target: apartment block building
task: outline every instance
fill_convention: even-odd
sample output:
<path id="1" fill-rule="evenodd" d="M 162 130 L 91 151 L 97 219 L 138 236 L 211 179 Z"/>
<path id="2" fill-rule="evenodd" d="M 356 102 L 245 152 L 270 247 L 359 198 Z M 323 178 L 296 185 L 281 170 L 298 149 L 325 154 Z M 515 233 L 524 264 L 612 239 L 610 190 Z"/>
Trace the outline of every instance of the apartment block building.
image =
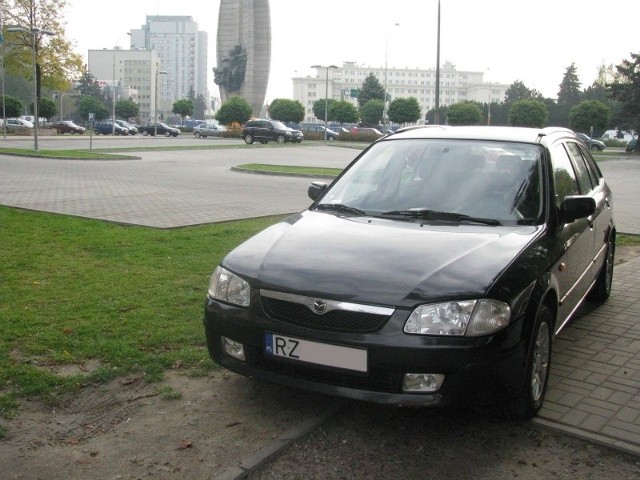
<path id="1" fill-rule="evenodd" d="M 155 50 L 126 50 L 117 48 L 113 49 L 88 50 L 88 70 L 105 90 L 111 99 L 115 93 L 116 102 L 121 99 L 131 99 L 139 105 L 139 112 L 140 120 L 145 121 L 153 118 L 155 111 L 155 91 L 159 65 L 158 59 Z"/>
<path id="2" fill-rule="evenodd" d="M 372 72 L 386 89 L 391 99 L 415 97 L 421 108 L 421 118 L 424 119 L 427 112 L 435 107 L 436 69 L 370 67 L 359 65 L 355 62 L 344 62 L 342 66 L 328 71 L 328 82 L 326 68 L 318 68 L 315 76 L 297 77 L 293 78 L 293 98 L 304 104 L 306 113 L 305 121 L 312 122 L 317 121 L 312 110 L 313 103 L 319 99 L 324 99 L 326 94 L 330 99 L 350 101 L 357 104 L 356 98 L 351 96 L 352 90 L 359 89 L 368 75 Z M 484 72 L 464 71 L 459 70 L 450 62 L 446 62 L 440 69 L 440 106 L 445 106 L 465 101 L 476 101 L 481 103 L 502 102 L 509 85 L 484 81 Z"/>
<path id="3" fill-rule="evenodd" d="M 187 98 L 191 87 L 195 94 L 203 96 L 208 105 L 210 94 L 208 87 L 208 33 L 198 30 L 198 23 L 193 21 L 192 16 L 147 16 L 145 24 L 139 29 L 131 29 L 131 50 L 152 50 L 156 52 L 159 65 L 160 76 L 158 86 L 158 110 L 165 118 L 171 114 L 173 103 L 177 100 Z"/>

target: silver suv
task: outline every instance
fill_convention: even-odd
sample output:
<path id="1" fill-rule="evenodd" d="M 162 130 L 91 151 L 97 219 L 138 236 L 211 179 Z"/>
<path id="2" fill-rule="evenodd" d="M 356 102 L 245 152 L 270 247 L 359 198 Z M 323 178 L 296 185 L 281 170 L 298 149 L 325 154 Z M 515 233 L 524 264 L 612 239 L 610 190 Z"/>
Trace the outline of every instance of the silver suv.
<path id="1" fill-rule="evenodd" d="M 247 144 L 253 144 L 255 140 L 265 144 L 271 141 L 275 141 L 280 144 L 290 142 L 301 143 L 303 139 L 303 133 L 299 130 L 295 130 L 288 127 L 279 121 L 265 119 L 249 120 L 243 128 L 241 136 Z"/>

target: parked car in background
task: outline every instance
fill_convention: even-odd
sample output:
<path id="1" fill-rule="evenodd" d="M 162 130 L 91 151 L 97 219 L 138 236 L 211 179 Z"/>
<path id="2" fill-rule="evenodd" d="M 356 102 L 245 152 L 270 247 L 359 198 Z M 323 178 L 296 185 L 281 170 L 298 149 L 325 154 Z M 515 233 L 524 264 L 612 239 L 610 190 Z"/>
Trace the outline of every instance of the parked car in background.
<path id="1" fill-rule="evenodd" d="M 265 144 L 271 141 L 275 141 L 279 143 L 293 142 L 298 143 L 302 142 L 303 138 L 303 133 L 299 130 L 291 129 L 279 121 L 264 119 L 257 119 L 246 122 L 241 132 L 241 136 L 247 144 L 253 144 L 255 140 Z"/>
<path id="2" fill-rule="evenodd" d="M 588 146 L 590 150 L 595 151 L 601 151 L 605 149 L 606 145 L 601 140 L 594 139 L 583 133 L 576 133 L 576 136 Z"/>
<path id="3" fill-rule="evenodd" d="M 138 127 L 139 132 L 144 136 L 150 135 L 154 136 L 157 132 L 158 135 L 163 135 L 167 137 L 174 136 L 172 137 L 177 137 L 182 132 L 177 128 L 172 127 L 162 122 L 155 123 L 153 122 L 148 122 L 143 124 Z"/>
<path id="4" fill-rule="evenodd" d="M 309 391 L 381 403 L 410 406 L 487 405 L 513 419 L 531 418 L 542 407 L 551 366 L 552 339 L 561 333 L 586 297 L 600 303 L 611 295 L 616 234 L 611 191 L 591 153 L 571 130 L 557 127 L 543 128 L 433 126 L 406 128 L 378 140 L 362 152 L 331 184 L 314 181 L 307 190 L 313 205 L 250 238 L 226 255 L 212 274 L 204 308 L 204 324 L 209 354 L 218 364 L 243 375 Z M 493 161 L 487 160 L 498 151 L 503 153 Z"/>
<path id="5" fill-rule="evenodd" d="M 128 130 L 129 134 L 130 135 L 134 135 L 138 133 L 138 128 L 135 126 L 124 120 L 116 120 L 116 123 L 120 126 Z"/>
<path id="6" fill-rule="evenodd" d="M 306 124 L 301 124 L 299 129 L 304 132 L 316 132 L 320 134 L 324 137 L 325 126 L 323 124 L 313 123 L 304 123 Z M 331 129 L 327 128 L 326 131 L 326 136 L 327 140 L 335 140 L 339 137 L 339 133 Z"/>
<path id="7" fill-rule="evenodd" d="M 97 135 L 101 134 L 106 135 L 110 135 L 113 133 L 116 135 L 129 135 L 129 130 L 120 126 L 116 122 L 115 126 L 114 123 L 110 121 L 102 121 L 100 122 L 96 122 L 94 126 L 94 133 Z"/>
<path id="8" fill-rule="evenodd" d="M 220 125 L 215 124 L 211 123 L 200 123 L 193 128 L 193 135 L 197 138 L 205 138 L 210 136 L 219 137 L 221 132 L 226 129 Z"/>
<path id="9" fill-rule="evenodd" d="M 14 132 L 21 131 L 25 131 L 34 128 L 34 124 L 26 120 L 18 118 L 7 118 L 5 121 L 6 130 Z"/>
<path id="10" fill-rule="evenodd" d="M 354 134 L 361 134 L 372 135 L 378 137 L 382 137 L 383 133 L 379 130 L 375 128 L 365 127 L 355 127 L 351 129 L 351 133 Z"/>
<path id="11" fill-rule="evenodd" d="M 78 125 L 71 121 L 59 121 L 51 124 L 49 127 L 56 130 L 57 134 L 63 134 L 67 133 L 76 134 L 82 134 L 86 132 L 86 128 Z"/>
<path id="12" fill-rule="evenodd" d="M 636 137 L 635 139 L 631 139 L 626 145 L 625 150 L 626 152 L 630 152 L 635 150 L 637 145 L 638 140 Z"/>

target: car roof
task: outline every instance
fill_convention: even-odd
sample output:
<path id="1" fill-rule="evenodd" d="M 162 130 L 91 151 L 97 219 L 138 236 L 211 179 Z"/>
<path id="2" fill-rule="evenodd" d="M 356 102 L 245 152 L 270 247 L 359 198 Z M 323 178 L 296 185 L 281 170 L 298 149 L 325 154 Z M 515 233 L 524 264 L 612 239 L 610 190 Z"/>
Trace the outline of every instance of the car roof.
<path id="1" fill-rule="evenodd" d="M 541 143 L 545 137 L 569 136 L 576 139 L 576 134 L 571 130 L 561 127 L 532 128 L 522 127 L 480 126 L 460 126 L 438 125 L 425 125 L 427 126 L 407 127 L 399 130 L 384 138 L 430 138 L 453 139 L 471 139 L 484 140 L 507 141 L 531 143 Z"/>

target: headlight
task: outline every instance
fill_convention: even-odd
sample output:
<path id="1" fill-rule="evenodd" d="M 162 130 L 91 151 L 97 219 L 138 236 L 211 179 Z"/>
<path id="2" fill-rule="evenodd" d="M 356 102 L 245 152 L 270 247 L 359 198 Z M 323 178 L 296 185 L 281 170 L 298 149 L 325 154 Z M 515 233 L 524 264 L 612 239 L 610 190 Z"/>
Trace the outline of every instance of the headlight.
<path id="1" fill-rule="evenodd" d="M 508 305 L 500 301 L 482 299 L 476 300 L 461 301 L 419 306 L 411 314 L 404 327 L 404 333 L 427 335 L 474 336 L 479 336 L 492 333 L 508 325 L 510 317 L 510 309 Z"/>
<path id="2" fill-rule="evenodd" d="M 250 303 L 250 287 L 247 282 L 220 266 L 218 266 L 213 273 L 210 279 L 208 294 L 210 298 L 245 307 L 248 307 Z"/>

